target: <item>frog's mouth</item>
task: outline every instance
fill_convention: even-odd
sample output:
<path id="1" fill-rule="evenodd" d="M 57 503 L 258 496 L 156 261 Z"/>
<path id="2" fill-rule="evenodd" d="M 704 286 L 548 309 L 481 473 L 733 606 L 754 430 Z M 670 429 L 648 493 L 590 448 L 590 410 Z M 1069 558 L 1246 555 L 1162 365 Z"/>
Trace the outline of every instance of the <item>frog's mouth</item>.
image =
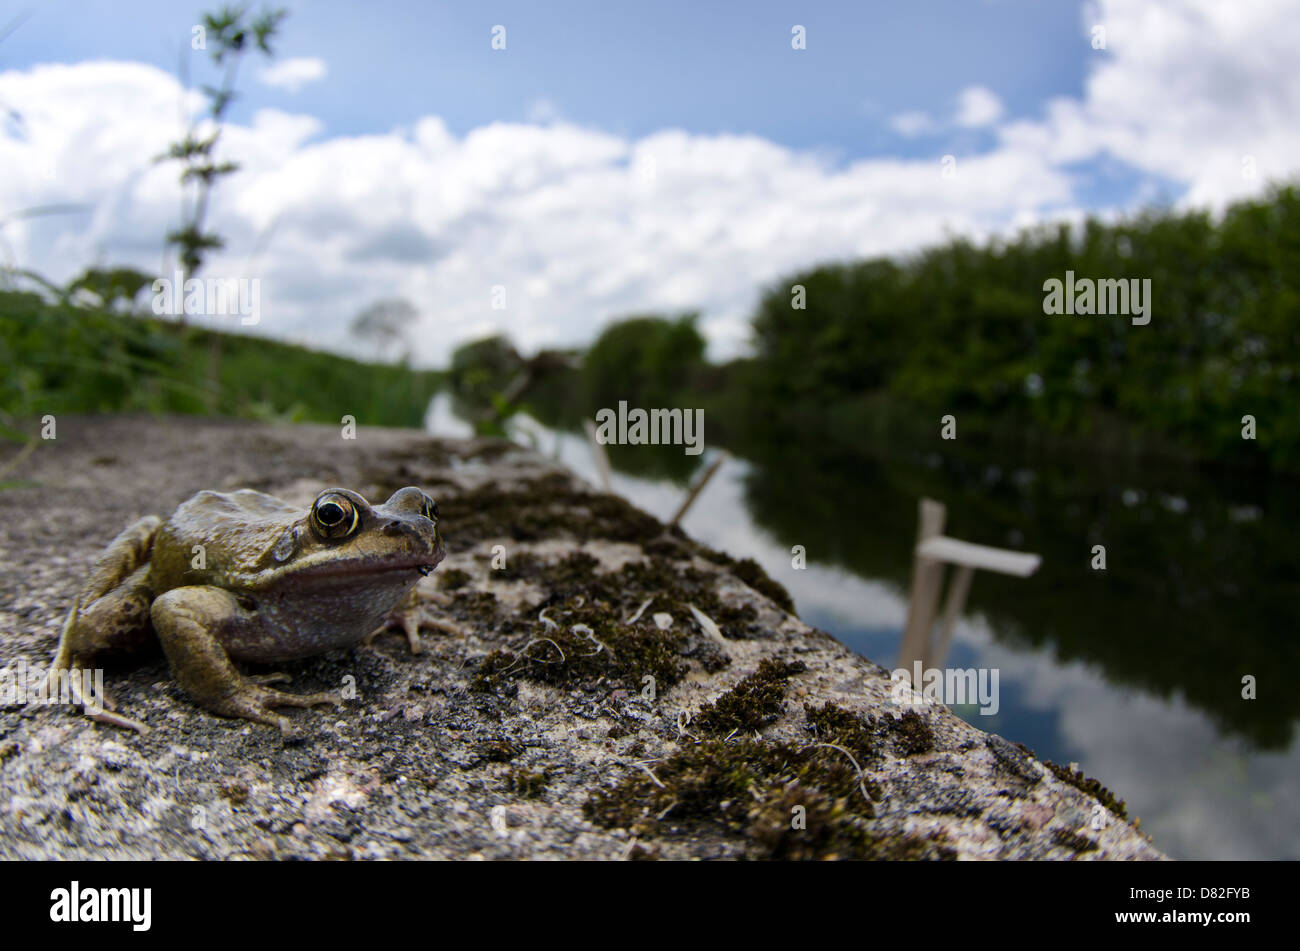
<path id="1" fill-rule="evenodd" d="M 429 553 L 414 557 L 409 555 L 382 560 L 359 559 L 339 562 L 335 560 L 320 564 L 301 566 L 296 574 L 304 578 L 326 578 L 378 576 L 417 572 L 424 577 L 433 571 L 442 559 L 441 553 Z"/>

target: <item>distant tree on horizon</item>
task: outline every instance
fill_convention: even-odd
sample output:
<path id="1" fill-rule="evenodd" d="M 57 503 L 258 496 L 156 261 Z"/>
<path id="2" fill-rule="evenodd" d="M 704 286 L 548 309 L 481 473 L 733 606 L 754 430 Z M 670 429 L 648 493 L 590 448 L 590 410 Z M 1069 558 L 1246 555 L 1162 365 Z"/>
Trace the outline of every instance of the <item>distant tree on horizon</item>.
<path id="1" fill-rule="evenodd" d="M 389 298 L 377 301 L 367 306 L 355 316 L 349 328 L 351 334 L 361 340 L 371 342 L 375 348 L 377 359 L 384 361 L 389 348 L 405 344 L 404 353 L 410 355 L 409 330 L 419 317 L 419 312 L 412 303 L 404 298 Z"/>

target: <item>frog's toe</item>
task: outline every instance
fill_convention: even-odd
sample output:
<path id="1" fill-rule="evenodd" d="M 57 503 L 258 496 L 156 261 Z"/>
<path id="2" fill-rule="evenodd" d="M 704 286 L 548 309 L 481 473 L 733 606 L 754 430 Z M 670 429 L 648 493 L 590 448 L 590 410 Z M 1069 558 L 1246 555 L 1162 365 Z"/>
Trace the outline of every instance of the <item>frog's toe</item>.
<path id="1" fill-rule="evenodd" d="M 278 728 L 285 735 L 292 733 L 292 726 L 289 719 L 272 711 L 265 695 L 274 691 L 265 691 L 260 688 L 252 688 L 225 699 L 217 711 L 223 715 L 240 718 Z"/>
<path id="2" fill-rule="evenodd" d="M 282 706 L 306 708 L 320 705 L 329 704 L 340 706 L 343 702 L 341 695 L 335 691 L 331 691 L 306 694 L 294 694 L 263 688 L 256 688 L 257 701 L 261 704 L 270 707 Z"/>
<path id="3" fill-rule="evenodd" d="M 371 646 L 377 637 L 395 626 L 400 626 L 406 637 L 411 654 L 421 654 L 423 650 L 419 637 L 420 619 L 411 612 L 404 612 L 399 614 L 395 612 L 378 627 L 364 638 L 363 643 L 367 646 Z"/>
<path id="4" fill-rule="evenodd" d="M 423 649 L 419 637 L 420 619 L 412 613 L 402 614 L 400 624 L 407 638 L 410 652 L 417 655 L 422 653 Z"/>
<path id="5" fill-rule="evenodd" d="M 292 677 L 288 673 L 280 672 L 255 675 L 249 675 L 245 677 L 250 683 L 262 685 L 278 683 L 286 683 L 291 681 Z"/>
<path id="6" fill-rule="evenodd" d="M 405 614 L 403 615 L 394 615 L 386 619 L 382 624 L 365 636 L 361 642 L 368 647 L 373 646 L 374 639 L 394 628 L 400 628 L 406 636 L 408 645 L 412 653 L 423 653 L 425 648 L 420 646 L 420 618 Z"/>
<path id="7" fill-rule="evenodd" d="M 96 713 L 87 711 L 85 715 L 91 720 L 102 723 L 122 728 L 134 730 L 143 736 L 150 732 L 150 728 L 141 722 L 126 716 L 105 710 Z"/>

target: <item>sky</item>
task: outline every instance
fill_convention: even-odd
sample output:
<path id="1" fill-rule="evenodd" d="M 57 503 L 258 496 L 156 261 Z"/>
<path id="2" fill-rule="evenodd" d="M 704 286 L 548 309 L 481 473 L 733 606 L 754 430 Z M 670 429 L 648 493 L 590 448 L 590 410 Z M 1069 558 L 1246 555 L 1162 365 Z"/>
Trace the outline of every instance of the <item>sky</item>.
<path id="1" fill-rule="evenodd" d="M 242 167 L 216 187 L 208 224 L 227 240 L 202 276 L 259 280 L 259 324 L 236 328 L 345 352 L 366 352 L 347 332 L 351 318 L 376 299 L 408 298 L 420 314 L 409 341 L 416 363 L 440 366 L 458 343 L 500 331 L 524 350 L 587 344 L 610 319 L 633 314 L 695 312 L 718 360 L 744 353 L 757 296 L 810 265 L 877 255 L 902 256 L 957 234 L 982 240 L 1040 222 L 1123 215 L 1151 205 L 1214 210 L 1296 176 L 1300 162 L 1300 21 L 1287 0 L 917 0 L 904 4 L 875 2 L 423 3 L 292 1 L 272 58 L 247 56 L 218 156 Z M 0 23 L 0 263 L 65 282 L 92 264 L 170 273 L 162 237 L 180 222 L 178 166 L 153 162 L 204 104 L 197 87 L 216 78 L 208 51 L 191 48 L 203 6 L 157 0 L 3 0 Z"/>

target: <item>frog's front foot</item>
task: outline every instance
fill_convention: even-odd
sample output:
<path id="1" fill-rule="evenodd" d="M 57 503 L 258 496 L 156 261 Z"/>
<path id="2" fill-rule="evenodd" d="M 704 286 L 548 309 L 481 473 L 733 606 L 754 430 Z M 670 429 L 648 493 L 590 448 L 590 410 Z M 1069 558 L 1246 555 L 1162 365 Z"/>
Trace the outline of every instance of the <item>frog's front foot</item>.
<path id="1" fill-rule="evenodd" d="M 417 589 L 413 588 L 402 602 L 385 619 L 377 628 L 366 636 L 363 643 L 369 647 L 377 637 L 394 627 L 400 627 L 406 637 L 411 654 L 421 654 L 423 649 L 419 637 L 419 632 L 422 625 L 422 608 Z"/>
<path id="2" fill-rule="evenodd" d="M 338 705 L 343 701 L 336 691 L 299 695 L 272 689 L 261 684 L 289 679 L 284 673 L 246 677 L 237 670 L 225 649 L 213 632 L 251 621 L 232 595 L 223 589 L 203 586 L 189 586 L 170 590 L 155 600 L 151 609 L 153 626 L 167 655 L 178 683 L 189 695 L 206 708 L 220 715 L 241 718 L 278 727 L 284 733 L 290 733 L 290 720 L 271 711 L 273 707 L 309 707 L 328 703 Z"/>

